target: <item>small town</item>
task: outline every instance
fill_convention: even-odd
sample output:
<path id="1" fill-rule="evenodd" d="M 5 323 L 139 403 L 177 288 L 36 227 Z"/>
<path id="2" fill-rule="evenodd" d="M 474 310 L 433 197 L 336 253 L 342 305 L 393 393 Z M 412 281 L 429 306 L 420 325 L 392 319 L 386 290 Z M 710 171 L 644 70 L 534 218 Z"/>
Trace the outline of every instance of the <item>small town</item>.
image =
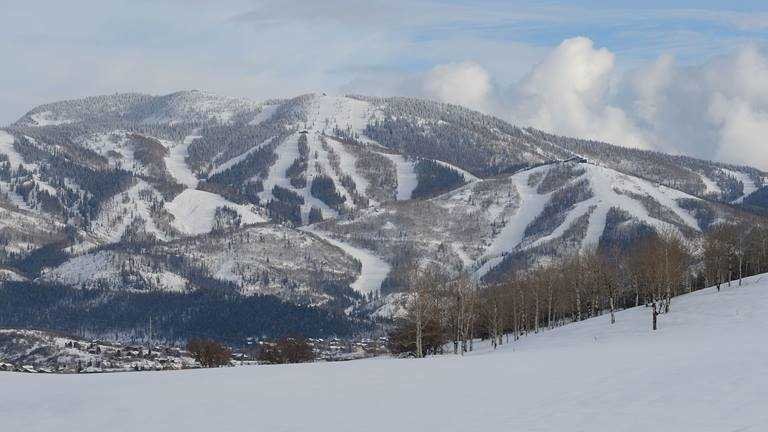
<path id="1" fill-rule="evenodd" d="M 185 346 L 179 345 L 151 343 L 122 343 L 72 338 L 39 331 L 17 330 L 0 330 L 0 372 L 45 373 L 92 373 L 178 370 L 200 368 L 201 364 Z M 306 345 L 312 354 L 302 361 L 346 361 L 388 354 L 388 338 L 383 336 L 374 338 L 362 337 L 349 339 L 329 338 L 287 339 Z M 224 366 L 245 366 L 271 363 L 260 358 L 262 352 L 279 344 L 278 340 L 263 340 L 248 337 L 240 347 L 225 347 L 229 354 Z"/>

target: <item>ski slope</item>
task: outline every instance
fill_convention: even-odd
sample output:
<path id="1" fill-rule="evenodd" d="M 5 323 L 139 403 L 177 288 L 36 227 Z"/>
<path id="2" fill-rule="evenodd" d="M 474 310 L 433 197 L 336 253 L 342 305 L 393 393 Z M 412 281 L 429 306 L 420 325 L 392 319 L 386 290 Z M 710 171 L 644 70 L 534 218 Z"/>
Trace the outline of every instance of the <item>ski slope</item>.
<path id="1" fill-rule="evenodd" d="M 252 224 L 265 222 L 265 218 L 254 211 L 252 207 L 246 205 L 236 204 L 227 200 L 219 195 L 194 189 L 186 189 L 164 207 L 175 217 L 174 226 L 183 233 L 196 235 L 210 232 L 213 228 L 216 209 L 220 207 L 228 207 L 238 212 L 242 219 L 242 224 Z"/>
<path id="2" fill-rule="evenodd" d="M 719 293 L 709 289 L 674 299 L 671 314 L 660 316 L 660 330 L 650 331 L 650 310 L 642 307 L 617 313 L 617 323 L 611 327 L 608 315 L 526 337 L 493 353 L 483 347 L 464 358 L 450 355 L 419 360 L 389 359 L 279 366 L 260 366 L 205 370 L 94 375 L 39 375 L 0 373 L 0 417 L 5 431 L 77 430 L 82 431 L 235 431 L 250 430 L 338 432 L 355 431 L 646 431 L 707 432 L 768 430 L 768 344 L 763 343 L 768 329 L 768 275 L 747 279 L 743 287 L 726 287 Z"/>
<path id="3" fill-rule="evenodd" d="M 758 188 L 753 179 L 749 175 L 744 172 L 724 169 L 720 169 L 727 174 L 743 183 L 743 192 L 741 196 L 731 202 L 738 204 L 743 203 L 744 199 L 748 196 L 755 192 Z"/>
<path id="4" fill-rule="evenodd" d="M 579 217 L 586 216 L 590 219 L 580 248 L 587 249 L 597 246 L 606 228 L 608 214 L 612 208 L 623 210 L 639 220 L 660 231 L 670 230 L 680 232 L 677 227 L 652 213 L 637 197 L 652 200 L 677 218 L 681 224 L 694 231 L 701 231 L 698 221 L 692 214 L 681 207 L 678 200 L 683 199 L 699 199 L 677 190 L 654 184 L 646 180 L 624 174 L 609 168 L 590 164 L 578 164 L 584 172 L 569 183 L 587 179 L 592 196 L 575 204 L 568 210 L 565 218 L 552 232 L 531 242 L 526 235 L 526 229 L 544 210 L 554 196 L 554 192 L 540 194 L 537 189 L 538 183 L 530 181 L 534 176 L 545 174 L 557 165 L 546 165 L 514 174 L 510 177 L 520 197 L 521 202 L 516 213 L 510 217 L 498 234 L 494 237 L 481 258 L 482 264 L 476 272 L 476 276 L 483 276 L 502 261 L 505 253 L 532 248 L 561 237 Z"/>
<path id="5" fill-rule="evenodd" d="M 101 205 L 99 215 L 92 221 L 92 231 L 98 238 L 110 242 L 116 242 L 120 240 L 129 225 L 138 219 L 144 220 L 146 231 L 155 235 L 162 240 L 167 236 L 156 226 L 151 214 L 151 203 L 142 197 L 143 192 L 160 199 L 159 192 L 144 180 L 138 180 L 135 184 L 122 193 L 116 195 Z"/>
<path id="6" fill-rule="evenodd" d="M 12 169 L 17 169 L 19 165 L 25 165 L 22 156 L 17 152 L 13 146 L 15 139 L 12 135 L 6 132 L 7 131 L 0 130 L 0 154 L 6 155 L 10 164 Z"/>
<path id="7" fill-rule="evenodd" d="M 392 162 L 396 170 L 398 185 L 397 183 L 396 199 L 399 201 L 407 200 L 411 199 L 413 191 L 418 185 L 418 175 L 415 170 L 414 163 L 405 159 L 402 155 L 384 153 L 380 153 Z"/>
<path id="8" fill-rule="evenodd" d="M 355 247 L 332 238 L 326 234 L 308 227 L 302 227 L 301 230 L 314 234 L 331 244 L 341 249 L 346 253 L 356 259 L 361 265 L 360 276 L 349 286 L 354 290 L 362 294 L 367 294 L 378 291 L 391 270 L 391 266 L 380 258 L 367 250 Z"/>
<path id="9" fill-rule="evenodd" d="M 190 188 L 194 188 L 198 185 L 198 180 L 187 164 L 186 159 L 188 155 L 188 149 L 194 140 L 201 137 L 197 135 L 189 135 L 181 142 L 170 147 L 168 156 L 164 159 L 167 169 L 170 174 L 177 182 Z"/>

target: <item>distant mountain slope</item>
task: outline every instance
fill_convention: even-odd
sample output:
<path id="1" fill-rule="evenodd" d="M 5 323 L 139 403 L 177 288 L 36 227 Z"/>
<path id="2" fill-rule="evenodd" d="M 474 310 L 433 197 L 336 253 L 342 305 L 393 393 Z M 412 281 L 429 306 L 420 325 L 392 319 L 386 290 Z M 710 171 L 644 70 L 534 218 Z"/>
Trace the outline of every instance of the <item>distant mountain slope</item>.
<path id="1" fill-rule="evenodd" d="M 768 174 L 757 169 L 744 166 L 737 166 L 716 162 L 700 160 L 684 156 L 675 156 L 657 152 L 620 147 L 600 142 L 570 138 L 560 137 L 531 129 L 526 129 L 532 137 L 560 146 L 584 157 L 622 172 L 651 180 L 669 187 L 679 189 L 693 195 L 704 196 L 723 202 L 739 202 L 763 185 L 768 183 Z"/>
<path id="2" fill-rule="evenodd" d="M 525 129 L 459 106 L 418 99 L 308 94 L 289 99 L 258 102 L 189 90 L 162 96 L 119 94 L 52 103 L 36 107 L 0 134 L 0 267 L 43 283 L 62 283 L 71 287 L 125 290 L 135 296 L 149 290 L 190 292 L 208 283 L 239 295 L 266 294 L 302 304 L 320 305 L 353 314 L 379 293 L 395 291 L 403 287 L 402 268 L 409 262 L 437 262 L 450 272 L 469 271 L 488 280 L 547 259 L 594 246 L 623 245 L 657 230 L 674 230 L 694 242 L 717 221 L 752 217 L 743 210 L 761 212 L 768 174 L 756 169 L 632 149 Z M 272 229 L 289 242 L 274 240 L 252 250 L 242 233 Z"/>
<path id="3" fill-rule="evenodd" d="M 429 200 L 387 204 L 380 209 L 370 211 L 351 221 L 329 221 L 316 226 L 338 240 L 372 250 L 396 268 L 415 258 L 439 264 L 451 272 L 469 271 L 480 277 L 498 277 L 510 269 L 526 268 L 544 258 L 553 258 L 595 247 L 628 247 L 632 241 L 650 232 L 672 231 L 694 242 L 713 225 L 721 221 L 748 217 L 743 212 L 601 166 L 573 161 L 548 164 L 514 174 L 476 182 Z M 385 289 L 398 289 L 400 271 L 393 271 L 392 278 L 385 283 Z"/>
<path id="4" fill-rule="evenodd" d="M 245 295 L 272 294 L 303 304 L 322 304 L 345 295 L 354 297 L 354 292 L 348 289 L 346 293 L 341 289 L 356 279 L 360 264 L 340 249 L 311 234 L 278 225 L 262 224 L 214 235 L 193 237 L 177 241 L 152 245 L 121 246 L 117 245 L 73 257 L 59 266 L 44 272 L 40 280 L 89 289 L 104 288 L 120 290 L 149 291 L 153 290 L 187 292 L 216 285 Z"/>
<path id="5" fill-rule="evenodd" d="M 224 123 L 233 122 L 251 121 L 261 112 L 261 104 L 248 100 L 222 97 L 199 91 L 184 91 L 162 96 L 154 96 L 132 93 L 98 96 L 52 103 L 40 106 L 29 112 L 16 122 L 14 126 L 49 126 L 66 124 L 112 122 L 129 122 L 153 124 L 162 123 L 188 123 L 212 121 Z"/>

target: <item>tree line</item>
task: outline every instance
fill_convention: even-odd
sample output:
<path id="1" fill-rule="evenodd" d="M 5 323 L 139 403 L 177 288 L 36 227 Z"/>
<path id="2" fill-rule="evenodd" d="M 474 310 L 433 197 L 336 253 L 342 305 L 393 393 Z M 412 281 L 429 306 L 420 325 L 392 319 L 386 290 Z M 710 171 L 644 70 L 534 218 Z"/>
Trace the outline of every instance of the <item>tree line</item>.
<path id="1" fill-rule="evenodd" d="M 673 310 L 673 300 L 676 296 L 713 285 L 719 291 L 723 285 L 742 285 L 743 277 L 768 272 L 768 224 L 733 224 L 723 223 L 715 226 L 697 242 L 691 242 L 672 231 L 651 234 L 627 249 L 601 247 L 575 253 L 525 271 L 513 272 L 493 283 L 477 282 L 468 272 L 450 278 L 437 267 L 411 265 L 407 267 L 408 292 L 403 298 L 404 315 L 390 331 L 390 350 L 396 354 L 408 354 L 418 357 L 445 352 L 447 347 L 457 354 L 471 351 L 476 338 L 488 340 L 494 348 L 529 333 L 534 333 L 605 314 L 610 315 L 609 323 L 616 323 L 616 312 L 630 307 L 645 306 L 649 308 L 649 323 L 655 331 L 658 317 Z"/>

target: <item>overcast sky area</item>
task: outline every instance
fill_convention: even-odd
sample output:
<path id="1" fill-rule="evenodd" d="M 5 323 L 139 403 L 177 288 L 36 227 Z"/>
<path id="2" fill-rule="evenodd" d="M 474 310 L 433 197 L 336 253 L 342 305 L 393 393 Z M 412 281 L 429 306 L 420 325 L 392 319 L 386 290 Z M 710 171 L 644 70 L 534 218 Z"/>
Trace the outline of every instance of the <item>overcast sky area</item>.
<path id="1" fill-rule="evenodd" d="M 584 0 L 566 1 L 377 1 L 224 0 L 40 1 L 28 2 L 0 0 L 0 124 L 9 124 L 36 105 L 57 100 L 128 91 L 162 94 L 185 89 L 201 89 L 224 95 L 263 99 L 317 92 L 417 96 L 466 105 L 523 126 L 532 126 L 560 134 L 598 139 L 617 144 L 755 165 L 768 170 L 768 7 L 765 0 L 739 1 Z"/>

